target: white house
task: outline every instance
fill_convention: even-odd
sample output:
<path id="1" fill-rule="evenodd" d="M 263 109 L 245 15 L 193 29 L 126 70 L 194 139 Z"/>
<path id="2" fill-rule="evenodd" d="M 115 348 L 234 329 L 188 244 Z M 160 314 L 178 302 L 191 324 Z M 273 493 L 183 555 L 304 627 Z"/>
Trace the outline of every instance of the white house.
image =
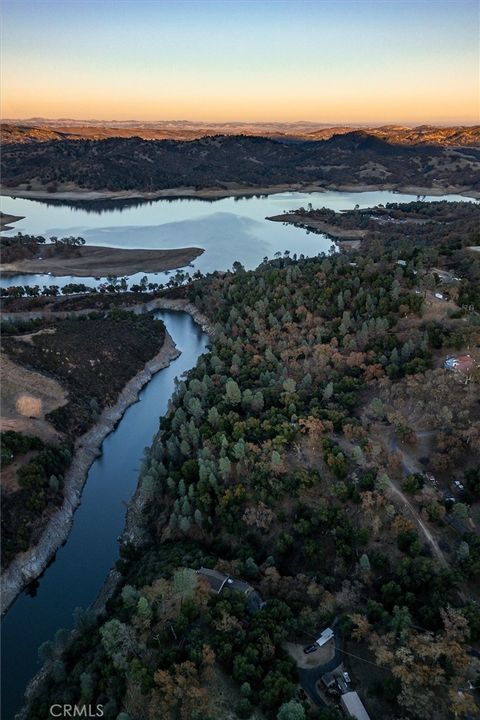
<path id="1" fill-rule="evenodd" d="M 328 626 L 322 633 L 319 638 L 315 641 L 318 646 L 321 647 L 334 637 L 334 633 L 332 629 Z"/>

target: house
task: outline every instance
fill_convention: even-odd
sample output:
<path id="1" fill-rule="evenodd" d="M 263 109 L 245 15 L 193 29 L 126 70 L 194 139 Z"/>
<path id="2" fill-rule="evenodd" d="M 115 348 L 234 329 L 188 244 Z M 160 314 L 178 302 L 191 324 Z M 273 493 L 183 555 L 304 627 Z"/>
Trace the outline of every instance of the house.
<path id="1" fill-rule="evenodd" d="M 470 374 L 476 367 L 476 363 L 474 359 L 468 354 L 458 356 L 451 356 L 446 359 L 444 363 L 444 368 L 448 370 L 452 370 L 466 375 Z"/>
<path id="2" fill-rule="evenodd" d="M 357 692 L 352 691 L 341 695 L 340 701 L 341 705 L 347 716 L 356 720 L 371 720 Z"/>
<path id="3" fill-rule="evenodd" d="M 206 579 L 210 586 L 211 590 L 218 594 L 220 593 L 228 578 L 229 577 L 215 570 L 201 567 L 200 569 L 196 571 L 198 575 L 202 576 Z"/>
<path id="4" fill-rule="evenodd" d="M 197 574 L 205 578 L 210 586 L 212 591 L 218 594 L 226 587 L 244 594 L 245 595 L 249 595 L 253 590 L 252 586 L 242 580 L 238 580 L 228 575 L 212 569 L 202 567 L 197 570 Z"/>
<path id="5" fill-rule="evenodd" d="M 335 677 L 332 673 L 328 672 L 323 675 L 322 674 L 321 680 L 326 689 L 330 689 L 335 687 L 336 685 L 336 681 Z"/>
<path id="6" fill-rule="evenodd" d="M 321 634 L 319 638 L 315 641 L 318 646 L 321 647 L 324 645 L 334 637 L 334 633 L 332 629 L 328 626 Z"/>

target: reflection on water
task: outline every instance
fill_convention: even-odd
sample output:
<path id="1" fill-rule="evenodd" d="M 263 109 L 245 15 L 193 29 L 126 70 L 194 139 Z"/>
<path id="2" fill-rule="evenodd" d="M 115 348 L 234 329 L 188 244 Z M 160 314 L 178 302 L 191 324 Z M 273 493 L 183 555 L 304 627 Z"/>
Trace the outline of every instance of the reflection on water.
<path id="1" fill-rule="evenodd" d="M 36 583 L 18 598 L 2 622 L 2 719 L 12 720 L 16 709 L 21 705 L 24 690 L 29 680 L 39 668 L 37 651 L 40 644 L 53 638 L 59 628 L 72 628 L 72 612 L 77 606 L 87 607 L 93 602 L 109 570 L 118 557 L 119 549 L 117 539 L 124 527 L 125 505 L 135 490 L 143 449 L 151 444 L 152 437 L 158 428 L 159 417 L 164 415 L 175 386 L 175 379 L 195 365 L 198 357 L 207 347 L 208 338 L 187 314 L 166 311 L 155 314 L 163 320 L 182 354 L 170 366 L 156 374 L 140 394 L 140 401 L 129 408 L 114 431 L 107 437 L 102 446 L 102 455 L 94 462 L 89 471 L 80 506 L 75 515 L 73 529 L 66 543 L 57 553 L 55 560 Z"/>
<path id="2" fill-rule="evenodd" d="M 328 207 L 338 211 L 352 208 L 356 205 L 367 207 L 390 202 L 407 202 L 418 198 L 413 195 L 404 195 L 386 191 L 359 193 L 343 192 L 307 193 L 289 192 L 266 196 L 226 198 L 213 201 L 192 198 L 149 200 L 94 201 L 73 204 L 54 200 L 46 202 L 1 197 L 2 211 L 26 217 L 17 223 L 14 231 L 42 234 L 46 236 L 81 235 L 91 244 L 125 248 L 174 248 L 191 246 L 204 248 L 205 252 L 194 262 L 194 268 L 205 272 L 230 269 L 236 259 L 249 268 L 256 267 L 265 256 L 272 257 L 276 251 L 303 254 L 310 256 L 329 251 L 332 242 L 323 235 L 316 235 L 294 227 L 268 221 L 264 218 L 312 203 L 314 207 Z M 73 281 L 72 277 L 54 278 L 47 275 L 24 275 L 11 278 L 2 278 L 1 285 L 22 284 L 56 284 L 61 286 Z M 151 282 L 167 282 L 169 277 L 163 273 L 148 276 Z M 451 195 L 442 197 L 426 197 L 425 200 L 466 200 L 460 196 Z M 80 280 L 90 285 L 99 284 L 92 278 Z M 138 282 L 143 273 L 132 276 L 132 282 Z"/>
<path id="3" fill-rule="evenodd" d="M 108 200 L 103 199 L 89 200 L 74 200 L 52 199 L 38 200 L 39 203 L 52 207 L 66 207 L 75 210 L 80 210 L 99 215 L 118 211 L 122 212 L 131 208 L 137 208 L 155 204 L 158 200 L 137 198 Z M 218 198 L 213 198 L 189 197 L 182 196 L 174 197 L 162 198 L 162 202 L 175 202 L 180 199 L 186 201 L 212 203 L 217 202 Z"/>

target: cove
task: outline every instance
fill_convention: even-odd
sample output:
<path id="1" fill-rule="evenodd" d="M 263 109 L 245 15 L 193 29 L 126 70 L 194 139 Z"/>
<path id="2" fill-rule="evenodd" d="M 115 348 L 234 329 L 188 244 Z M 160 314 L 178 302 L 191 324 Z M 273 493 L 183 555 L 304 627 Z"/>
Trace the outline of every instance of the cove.
<path id="1" fill-rule="evenodd" d="M 140 464 L 144 448 L 149 445 L 158 429 L 158 418 L 165 415 L 175 384 L 175 380 L 194 366 L 198 358 L 207 349 L 208 337 L 187 313 L 160 310 L 155 316 L 163 320 L 181 355 L 153 377 L 140 393 L 138 402 L 127 409 L 117 427 L 105 440 L 102 446 L 102 455 L 91 465 L 83 492 L 81 504 L 74 516 L 73 528 L 67 542 L 57 553 L 54 561 L 39 579 L 37 591 L 34 597 L 25 592 L 19 596 L 2 621 L 2 719 L 12 720 L 21 706 L 26 685 L 39 668 L 38 649 L 42 643 L 53 638 L 59 628 L 71 629 L 73 625 L 72 613 L 77 606 L 86 608 L 94 601 L 110 569 L 119 556 L 118 537 L 124 529 L 126 505 L 136 489 Z"/>
<path id="2" fill-rule="evenodd" d="M 280 214 L 312 203 L 313 207 L 327 207 L 336 211 L 354 208 L 358 204 L 362 209 L 380 204 L 416 201 L 418 196 L 381 191 L 349 192 L 331 191 L 320 193 L 287 192 L 270 195 L 245 198 L 226 198 L 212 202 L 189 199 L 142 201 L 125 207 L 121 202 L 109 201 L 107 209 L 94 201 L 90 205 L 60 204 L 0 197 L 2 209 L 5 213 L 25 216 L 8 235 L 24 232 L 52 236 L 79 235 L 84 237 L 88 245 L 124 248 L 162 249 L 192 246 L 205 250 L 187 269 L 192 275 L 197 269 L 204 273 L 230 270 L 234 261 L 239 261 L 248 269 L 253 269 L 260 264 L 265 256 L 272 258 L 276 252 L 282 253 L 286 250 L 299 255 L 314 256 L 321 252 L 329 253 L 332 241 L 324 235 L 309 233 L 302 229 L 266 220 L 266 217 Z M 92 287 L 98 285 L 100 281 L 94 278 L 54 277 L 47 274 L 20 275 L 0 277 L 0 286 L 57 284 L 60 288 L 71 282 L 80 282 Z M 147 275 L 150 282 L 167 283 L 172 273 L 161 272 Z M 456 195 L 426 196 L 425 200 L 468 201 L 464 197 Z M 130 283 L 138 282 L 145 272 L 130 276 Z"/>

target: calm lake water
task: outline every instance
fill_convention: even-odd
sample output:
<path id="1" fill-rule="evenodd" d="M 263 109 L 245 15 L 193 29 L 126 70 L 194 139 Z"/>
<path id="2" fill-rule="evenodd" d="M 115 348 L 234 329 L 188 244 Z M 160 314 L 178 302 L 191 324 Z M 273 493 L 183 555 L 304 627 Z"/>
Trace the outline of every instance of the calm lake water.
<path id="1" fill-rule="evenodd" d="M 112 201 L 107 207 L 93 203 L 87 209 L 5 197 L 1 198 L 1 209 L 6 213 L 26 216 L 14 226 L 13 234 L 19 231 L 49 236 L 81 235 L 89 244 L 125 248 L 140 248 L 161 249 L 194 246 L 206 250 L 194 263 L 190 273 L 199 268 L 202 272 L 229 269 L 237 259 L 249 269 L 256 267 L 265 256 L 272 257 L 275 252 L 289 250 L 294 253 L 312 256 L 329 250 L 332 244 L 330 239 L 301 229 L 265 220 L 267 216 L 275 215 L 312 203 L 314 207 L 328 207 L 335 210 L 351 209 L 358 203 L 362 208 L 390 202 L 406 202 L 418 199 L 413 195 L 404 195 L 386 191 L 359 193 L 332 192 L 318 193 L 297 193 L 291 192 L 251 198 L 228 198 L 212 202 L 195 199 L 159 200 L 130 206 Z M 56 284 L 60 286 L 72 281 L 71 277 L 57 278 L 47 275 L 18 275 L 1 279 L 2 286 L 14 284 Z M 460 196 L 450 195 L 439 197 L 426 196 L 425 200 L 466 200 Z M 147 276 L 154 282 L 167 282 L 170 276 L 164 273 Z M 98 284 L 94 279 L 82 278 L 82 282 L 92 286 Z M 132 276 L 132 281 L 138 281 L 145 273 Z"/>
<path id="2" fill-rule="evenodd" d="M 86 608 L 94 601 L 110 569 L 118 557 L 119 548 L 117 539 L 124 529 L 125 506 L 135 491 L 144 448 L 150 445 L 158 427 L 159 417 L 166 413 L 168 402 L 174 390 L 174 380 L 195 365 L 198 357 L 206 350 L 208 338 L 186 313 L 164 311 L 155 315 L 164 321 L 169 332 L 182 353 L 170 366 L 156 374 L 140 393 L 140 401 L 128 409 L 115 430 L 104 441 L 101 455 L 90 468 L 79 508 L 75 514 L 73 528 L 67 542 L 57 553 L 55 560 L 40 579 L 37 594 L 33 598 L 24 591 L 9 610 L 2 623 L 2 720 L 13 720 L 14 714 L 22 706 L 23 693 L 28 682 L 39 668 L 38 648 L 44 641 L 52 639 L 59 628 L 73 628 L 72 612 L 79 606 Z"/>

